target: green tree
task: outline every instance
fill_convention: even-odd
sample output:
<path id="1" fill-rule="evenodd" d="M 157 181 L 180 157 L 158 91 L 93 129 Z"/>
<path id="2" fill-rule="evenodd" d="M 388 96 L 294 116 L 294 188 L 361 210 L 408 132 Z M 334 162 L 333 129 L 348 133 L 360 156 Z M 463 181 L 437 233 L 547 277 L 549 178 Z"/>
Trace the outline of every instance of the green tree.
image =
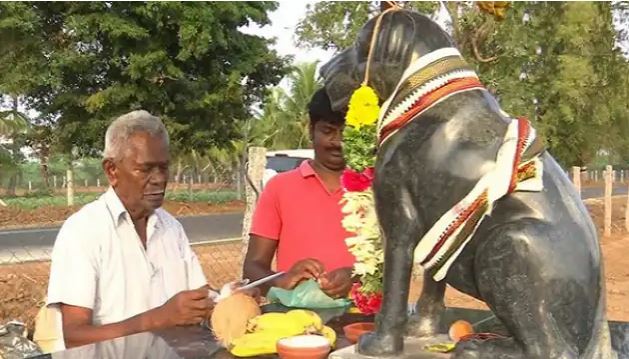
<path id="1" fill-rule="evenodd" d="M 380 1 L 360 1 L 354 2 L 332 1 L 325 1 L 307 5 L 306 15 L 298 24 L 296 32 L 298 45 L 309 47 L 320 47 L 324 49 L 343 49 L 352 45 L 358 32 L 365 22 L 380 11 Z M 399 4 L 406 8 L 413 9 L 422 13 L 430 15 L 438 8 L 439 2 L 435 1 L 404 1 Z"/>
<path id="2" fill-rule="evenodd" d="M 19 69 L 21 77 L 38 79 L 18 89 L 28 100 L 29 107 L 39 112 L 42 121 L 54 124 L 60 149 L 69 154 L 75 147 L 79 154 L 91 155 L 101 150 L 104 131 L 111 118 L 133 109 L 143 108 L 164 118 L 174 143 L 181 151 L 193 148 L 202 151 L 215 144 L 227 141 L 236 134 L 237 122 L 247 118 L 252 104 L 261 100 L 265 88 L 278 82 L 282 78 L 285 60 L 269 49 L 270 41 L 260 37 L 242 33 L 239 28 L 253 22 L 263 25 L 268 23 L 267 13 L 277 7 L 277 3 L 267 2 L 214 3 L 192 2 L 97 2 L 87 3 L 65 2 L 45 3 L 0 3 L 0 37 L 9 34 L 15 41 L 0 44 L 1 60 L 7 59 L 14 64 L 23 61 L 38 65 Z M 0 78 L 13 69 L 3 66 Z"/>

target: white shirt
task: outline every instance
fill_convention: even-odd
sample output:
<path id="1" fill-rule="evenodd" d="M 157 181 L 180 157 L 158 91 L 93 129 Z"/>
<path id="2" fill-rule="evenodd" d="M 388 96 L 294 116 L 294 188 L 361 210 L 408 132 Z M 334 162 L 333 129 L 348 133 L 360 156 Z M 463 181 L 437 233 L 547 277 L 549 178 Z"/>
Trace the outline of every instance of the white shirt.
<path id="1" fill-rule="evenodd" d="M 176 219 L 160 207 L 148 218 L 146 251 L 142 244 L 127 211 L 111 187 L 106 193 L 68 218 L 60 230 L 54 245 L 47 301 L 48 306 L 60 303 L 93 309 L 93 324 L 100 325 L 119 322 L 159 306 L 180 291 L 194 289 L 204 286 L 207 282 L 197 258 L 191 248 L 182 226 Z"/>
<path id="2" fill-rule="evenodd" d="M 62 352 L 55 352 L 51 353 L 52 359 L 58 358 L 69 359 L 84 359 L 88 358 L 111 359 L 136 359 L 140 358 L 161 359 L 181 359 L 174 349 L 163 339 L 151 333 L 145 332 L 106 341 L 72 348 Z"/>

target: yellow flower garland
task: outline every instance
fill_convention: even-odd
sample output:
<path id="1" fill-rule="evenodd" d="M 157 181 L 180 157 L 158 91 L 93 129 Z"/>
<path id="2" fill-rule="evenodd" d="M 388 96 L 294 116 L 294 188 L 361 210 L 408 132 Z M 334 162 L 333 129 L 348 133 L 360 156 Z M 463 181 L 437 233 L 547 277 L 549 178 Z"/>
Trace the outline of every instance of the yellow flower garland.
<path id="1" fill-rule="evenodd" d="M 362 84 L 352 95 L 350 100 L 346 117 L 346 124 L 355 128 L 359 128 L 366 125 L 372 125 L 377 121 L 379 113 L 378 97 L 374 90 L 370 87 Z"/>
<path id="2" fill-rule="evenodd" d="M 346 188 L 342 201 L 344 218 L 342 224 L 347 231 L 354 235 L 346 239 L 346 243 L 350 252 L 356 258 L 353 273 L 361 278 L 361 291 L 365 293 L 379 293 L 382 289 L 382 267 L 384 260 L 384 255 L 378 222 L 376 214 L 372 189 L 354 192 Z M 346 157 L 358 156 L 359 161 L 348 161 L 349 170 L 360 172 L 364 170 L 352 166 L 351 163 L 374 163 L 374 154 L 363 149 L 369 144 L 359 139 L 366 131 L 375 132 L 380 109 L 378 96 L 372 87 L 362 84 L 351 96 L 346 117 L 346 125 L 355 130 L 344 132 L 344 150 Z"/>

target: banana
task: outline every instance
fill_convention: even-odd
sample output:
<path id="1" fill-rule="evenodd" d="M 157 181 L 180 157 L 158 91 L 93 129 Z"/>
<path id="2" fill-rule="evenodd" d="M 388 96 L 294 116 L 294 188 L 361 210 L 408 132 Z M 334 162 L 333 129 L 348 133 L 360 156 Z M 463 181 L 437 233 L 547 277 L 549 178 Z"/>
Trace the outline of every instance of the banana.
<path id="1" fill-rule="evenodd" d="M 276 353 L 276 344 L 278 339 L 270 333 L 249 333 L 232 341 L 232 346 L 230 350 L 231 354 L 238 357 L 248 357 L 260 355 L 271 354 Z"/>
<path id="2" fill-rule="evenodd" d="M 328 326 L 324 326 L 320 332 L 320 334 L 327 338 L 330 342 L 331 346 L 334 347 L 336 343 L 337 336 L 335 330 Z"/>
<path id="3" fill-rule="evenodd" d="M 283 338 L 303 334 L 319 334 L 325 337 L 334 345 L 336 341 L 336 334 L 332 328 L 323 325 L 321 318 L 314 312 L 307 310 L 291 310 L 286 313 L 266 313 L 250 319 L 247 325 L 247 334 L 244 335 L 234 340 L 230 343 L 230 353 L 235 356 L 240 357 L 248 357 L 276 353 L 276 345 L 277 341 Z"/>
<path id="4" fill-rule="evenodd" d="M 303 333 L 304 327 L 299 322 L 289 319 L 285 313 L 280 313 L 272 312 L 260 315 L 249 320 L 247 327 L 248 332 L 278 331 L 287 332 L 294 332 L 293 336 Z"/>
<path id="5" fill-rule="evenodd" d="M 300 309 L 293 310 L 289 310 L 286 314 L 290 320 L 294 320 L 298 322 L 305 327 L 305 332 L 320 332 L 323 328 L 323 323 L 319 315 L 312 311 Z"/>
<path id="6" fill-rule="evenodd" d="M 230 351 L 231 354 L 238 357 L 249 357 L 261 355 L 273 354 L 277 352 L 276 345 L 277 341 L 283 338 L 292 336 L 292 334 L 280 331 L 276 331 L 274 332 L 263 332 L 249 333 L 232 341 Z"/>

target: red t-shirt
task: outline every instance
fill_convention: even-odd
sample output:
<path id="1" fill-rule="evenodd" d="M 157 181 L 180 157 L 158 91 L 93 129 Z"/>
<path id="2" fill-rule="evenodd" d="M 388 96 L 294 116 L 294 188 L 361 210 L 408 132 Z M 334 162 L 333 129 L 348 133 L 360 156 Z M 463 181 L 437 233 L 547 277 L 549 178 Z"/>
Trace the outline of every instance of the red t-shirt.
<path id="1" fill-rule="evenodd" d="M 296 261 L 308 258 L 314 258 L 322 262 L 327 272 L 340 268 L 353 266 L 355 259 L 346 246 L 345 241 L 351 234 L 343 229 L 341 222 L 343 217 L 340 201 L 343 193 L 342 188 L 330 194 L 308 161 L 306 160 L 296 169 L 276 175 L 266 185 L 257 204 L 252 221 L 251 234 L 279 241 L 277 253 L 277 271 L 288 271 Z"/>

